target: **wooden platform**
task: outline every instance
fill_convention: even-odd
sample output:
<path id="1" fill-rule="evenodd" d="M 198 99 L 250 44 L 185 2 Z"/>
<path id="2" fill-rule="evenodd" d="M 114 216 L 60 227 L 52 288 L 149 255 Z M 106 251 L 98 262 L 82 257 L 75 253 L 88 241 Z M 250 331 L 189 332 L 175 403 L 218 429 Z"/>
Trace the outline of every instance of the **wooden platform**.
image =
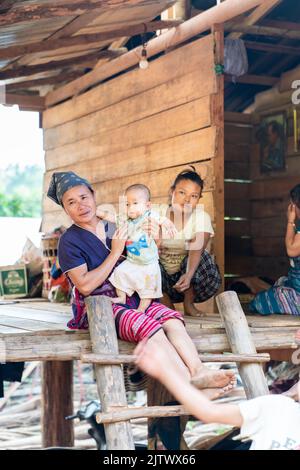
<path id="1" fill-rule="evenodd" d="M 66 304 L 54 304 L 42 299 L 17 301 L 13 303 L 0 303 L 0 352 L 5 351 L 6 355 L 4 360 L 8 362 L 22 361 L 73 360 L 79 359 L 82 353 L 88 353 L 92 352 L 89 333 L 83 330 L 69 330 L 66 325 L 71 316 L 71 306 Z M 273 351 L 275 359 L 276 353 L 281 350 L 292 350 L 297 348 L 294 339 L 295 333 L 300 327 L 300 317 L 284 316 L 275 315 L 264 317 L 256 315 L 246 316 L 258 352 Z M 190 318 L 186 320 L 188 330 L 199 352 L 217 353 L 230 350 L 224 327 L 218 313 L 200 318 Z M 132 352 L 133 344 L 119 341 L 120 354 L 127 354 Z"/>

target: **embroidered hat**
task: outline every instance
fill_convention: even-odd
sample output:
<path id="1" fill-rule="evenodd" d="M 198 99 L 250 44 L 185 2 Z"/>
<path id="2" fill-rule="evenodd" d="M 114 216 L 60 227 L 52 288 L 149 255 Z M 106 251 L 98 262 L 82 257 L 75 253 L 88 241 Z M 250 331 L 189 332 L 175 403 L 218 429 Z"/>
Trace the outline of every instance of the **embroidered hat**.
<path id="1" fill-rule="evenodd" d="M 57 172 L 53 173 L 51 179 L 47 194 L 47 196 L 59 205 L 62 205 L 62 198 L 65 192 L 74 187 L 81 185 L 86 185 L 93 193 L 93 190 L 89 182 L 85 179 L 80 177 L 73 172 L 69 171 L 70 172 Z"/>

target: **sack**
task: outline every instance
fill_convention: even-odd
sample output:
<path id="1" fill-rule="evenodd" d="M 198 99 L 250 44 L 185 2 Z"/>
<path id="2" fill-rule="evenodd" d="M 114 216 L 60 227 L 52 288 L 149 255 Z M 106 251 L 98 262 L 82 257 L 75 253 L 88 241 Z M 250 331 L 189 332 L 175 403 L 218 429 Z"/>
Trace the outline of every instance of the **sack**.
<path id="1" fill-rule="evenodd" d="M 233 79 L 240 76 L 245 75 L 248 71 L 249 66 L 248 63 L 247 51 L 244 43 L 242 39 L 237 39 L 225 38 L 224 59 L 224 72 L 227 74 L 232 75 Z"/>
<path id="2" fill-rule="evenodd" d="M 42 249 L 35 246 L 33 242 L 28 238 L 27 238 L 26 242 L 23 248 L 22 254 L 19 262 L 24 263 L 29 272 L 29 277 L 33 277 L 41 273 L 43 268 L 43 258 Z"/>

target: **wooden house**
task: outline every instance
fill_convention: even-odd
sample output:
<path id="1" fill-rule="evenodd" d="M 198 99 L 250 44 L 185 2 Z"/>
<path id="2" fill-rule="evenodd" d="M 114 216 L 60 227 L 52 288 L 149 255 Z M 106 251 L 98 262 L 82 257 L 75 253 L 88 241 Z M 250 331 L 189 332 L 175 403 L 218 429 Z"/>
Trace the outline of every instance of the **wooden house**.
<path id="1" fill-rule="evenodd" d="M 213 219 L 216 234 L 212 248 L 225 279 L 251 275 L 273 278 L 286 273 L 287 265 L 284 249 L 284 228 L 289 189 L 300 181 L 300 144 L 297 139 L 297 106 L 291 102 L 291 83 L 298 75 L 300 32 L 300 8 L 291 0 L 229 0 L 218 2 L 207 0 L 181 1 L 163 0 L 50 0 L 25 2 L 5 0 L 0 6 L 0 85 L 6 86 L 3 94 L 6 105 L 18 104 L 21 109 L 38 111 L 44 134 L 45 165 L 42 230 L 47 232 L 62 224 L 68 226 L 70 222 L 62 211 L 44 195 L 53 171 L 73 170 L 90 181 L 95 189 L 98 204 L 116 204 L 121 191 L 130 184 L 139 182 L 150 186 L 153 202 L 167 202 L 169 188 L 176 175 L 190 164 L 195 165 L 205 182 L 202 203 Z M 46 333 L 28 334 L 22 338 L 23 352 L 14 353 L 18 341 L 11 331 L 7 331 L 8 360 L 45 360 L 45 423 L 50 423 L 50 406 L 59 406 L 55 397 L 57 390 L 67 389 L 71 382 L 70 361 L 80 358 L 81 353 L 92 351 L 87 333 L 66 334 L 61 326 L 43 346 L 40 339 Z M 286 133 L 285 164 L 280 170 L 261 171 L 261 144 L 257 138 L 259 127 L 263 119 L 279 113 L 284 114 Z M 270 320 L 268 324 L 253 320 L 252 329 L 255 346 L 260 351 L 288 350 L 289 358 L 294 347 L 293 335 L 298 324 L 295 319 Z M 247 74 L 234 78 L 223 73 L 224 38 L 243 38 L 248 53 L 249 67 Z M 202 334 L 206 324 L 204 320 L 189 328 L 200 351 L 221 352 L 230 349 L 224 331 L 214 331 L 214 341 Z M 62 421 L 56 413 L 51 436 L 45 431 L 45 444 L 72 441 L 71 433 L 61 436 Z M 138 67 L 145 49 L 149 66 L 145 69 Z M 55 375 L 65 380 L 55 382 L 52 388 L 50 378 Z M 8 317 L 14 316 L 12 307 L 4 312 Z M 62 405 L 67 409 L 70 398 L 69 394 Z M 24 314 L 30 331 L 30 318 Z"/>

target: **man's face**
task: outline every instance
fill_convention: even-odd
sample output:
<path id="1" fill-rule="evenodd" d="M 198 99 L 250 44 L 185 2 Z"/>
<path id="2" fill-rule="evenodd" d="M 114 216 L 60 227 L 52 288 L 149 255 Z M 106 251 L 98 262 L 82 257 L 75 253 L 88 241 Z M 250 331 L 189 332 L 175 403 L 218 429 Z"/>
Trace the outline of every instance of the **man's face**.
<path id="1" fill-rule="evenodd" d="M 278 139 L 278 137 L 277 133 L 273 131 L 273 129 L 271 125 L 270 126 L 269 124 L 267 133 L 268 137 L 268 143 L 274 146 L 276 143 Z"/>

